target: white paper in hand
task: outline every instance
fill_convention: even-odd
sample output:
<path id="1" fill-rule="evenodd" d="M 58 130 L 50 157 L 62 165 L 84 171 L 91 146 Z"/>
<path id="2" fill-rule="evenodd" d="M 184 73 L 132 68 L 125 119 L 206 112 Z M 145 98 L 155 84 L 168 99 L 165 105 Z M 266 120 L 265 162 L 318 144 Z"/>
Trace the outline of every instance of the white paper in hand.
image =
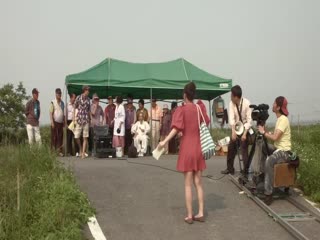
<path id="1" fill-rule="evenodd" d="M 165 149 L 166 148 L 161 148 L 160 150 L 157 148 L 155 148 L 152 153 L 153 157 L 157 160 L 159 160 L 160 156 L 164 153 Z"/>

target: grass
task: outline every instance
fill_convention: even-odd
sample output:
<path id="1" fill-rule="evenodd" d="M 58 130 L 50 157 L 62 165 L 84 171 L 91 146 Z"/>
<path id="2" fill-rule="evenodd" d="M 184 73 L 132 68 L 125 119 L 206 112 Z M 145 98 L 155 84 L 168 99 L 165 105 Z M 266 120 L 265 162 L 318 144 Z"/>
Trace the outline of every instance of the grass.
<path id="1" fill-rule="evenodd" d="M 296 151 L 300 158 L 300 165 L 298 169 L 297 182 L 307 196 L 312 200 L 320 204 L 320 158 L 319 154 L 320 146 L 320 124 L 316 124 L 318 125 L 314 125 L 299 127 L 292 127 L 292 136 L 293 150 Z"/>
<path id="2" fill-rule="evenodd" d="M 300 165 L 297 171 L 297 183 L 298 187 L 302 189 L 305 195 L 313 201 L 320 203 L 320 157 L 319 153 L 320 147 L 320 124 L 314 124 L 316 125 L 300 126 L 291 126 L 292 142 L 292 150 L 298 154 L 300 158 Z M 213 140 L 216 141 L 230 135 L 231 133 L 230 129 L 218 129 L 216 128 L 212 130 Z M 272 127 L 267 128 L 272 130 Z"/>
<path id="3" fill-rule="evenodd" d="M 7 146 L 5 147 L 0 147 L 0 163 L 1 167 L 0 178 L 0 239 L 42 239 L 55 240 L 66 239 L 70 240 L 77 239 L 83 239 L 82 232 L 82 226 L 93 213 L 93 209 L 89 205 L 86 195 L 82 193 L 76 184 L 72 173 L 64 168 L 56 159 L 48 147 L 35 147 L 31 148 L 27 146 Z M 17 174 L 19 170 L 19 182 L 20 188 L 19 195 L 20 205 L 18 211 Z"/>

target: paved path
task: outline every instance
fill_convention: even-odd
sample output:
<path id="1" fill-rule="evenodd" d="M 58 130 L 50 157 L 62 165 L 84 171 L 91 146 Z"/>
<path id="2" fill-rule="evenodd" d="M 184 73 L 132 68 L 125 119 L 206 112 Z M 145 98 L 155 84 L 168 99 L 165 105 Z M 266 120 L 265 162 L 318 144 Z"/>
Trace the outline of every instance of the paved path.
<path id="1" fill-rule="evenodd" d="M 187 225 L 183 220 L 185 215 L 183 175 L 163 168 L 175 169 L 177 156 L 164 156 L 159 162 L 148 157 L 138 159 L 118 160 L 95 159 L 61 158 L 73 171 L 82 190 L 87 193 L 92 204 L 97 210 L 96 216 L 103 231 L 108 240 L 136 240 L 179 239 L 188 240 L 199 239 L 203 240 L 222 239 L 228 240 L 235 239 L 239 240 L 258 239 L 262 240 L 277 239 L 294 239 L 281 226 L 270 218 L 256 205 L 244 195 L 239 195 L 239 189 L 230 181 L 228 176 L 218 180 L 204 179 L 206 222 Z M 203 175 L 211 175 L 215 178 L 221 177 L 219 171 L 225 167 L 225 157 L 216 157 L 207 162 L 207 169 Z M 86 230 L 86 235 L 90 240 L 90 233 Z M 148 166 L 142 164 L 150 164 L 156 166 Z M 196 200 L 193 204 L 196 208 Z"/>

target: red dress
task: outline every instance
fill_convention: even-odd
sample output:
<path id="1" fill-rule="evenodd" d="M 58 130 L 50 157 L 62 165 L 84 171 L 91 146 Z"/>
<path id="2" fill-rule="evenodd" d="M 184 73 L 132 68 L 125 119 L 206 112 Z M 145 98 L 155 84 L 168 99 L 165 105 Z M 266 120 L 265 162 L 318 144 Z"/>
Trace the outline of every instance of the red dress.
<path id="1" fill-rule="evenodd" d="M 180 146 L 179 155 L 177 163 L 177 170 L 182 172 L 197 171 L 201 171 L 206 169 L 206 164 L 202 154 L 200 142 L 199 128 L 198 119 L 197 108 L 195 104 L 186 104 L 177 108 L 173 116 L 172 123 L 171 127 L 176 129 L 182 132 L 182 136 L 180 142 Z M 199 99 L 198 103 L 204 116 L 207 125 L 209 122 L 209 118 L 207 115 L 205 107 L 203 103 Z M 203 121 L 200 114 L 201 123 Z"/>

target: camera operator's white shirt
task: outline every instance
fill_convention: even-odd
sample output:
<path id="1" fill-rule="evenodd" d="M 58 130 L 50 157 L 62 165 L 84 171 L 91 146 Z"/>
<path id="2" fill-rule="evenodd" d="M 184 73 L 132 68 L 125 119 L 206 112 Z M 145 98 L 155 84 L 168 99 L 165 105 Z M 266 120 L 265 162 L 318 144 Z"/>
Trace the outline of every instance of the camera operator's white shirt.
<path id="1" fill-rule="evenodd" d="M 251 118 L 252 109 L 248 106 L 250 105 L 250 101 L 249 100 L 245 98 L 241 98 L 239 107 L 239 111 L 241 108 L 241 113 L 242 120 L 244 124 L 245 129 L 250 129 L 250 128 L 252 125 L 252 116 Z M 231 101 L 230 100 L 229 107 L 229 124 L 230 126 L 234 126 L 240 119 L 237 108 L 236 104 L 235 104 Z M 242 110 L 241 107 L 241 101 L 242 103 Z"/>

